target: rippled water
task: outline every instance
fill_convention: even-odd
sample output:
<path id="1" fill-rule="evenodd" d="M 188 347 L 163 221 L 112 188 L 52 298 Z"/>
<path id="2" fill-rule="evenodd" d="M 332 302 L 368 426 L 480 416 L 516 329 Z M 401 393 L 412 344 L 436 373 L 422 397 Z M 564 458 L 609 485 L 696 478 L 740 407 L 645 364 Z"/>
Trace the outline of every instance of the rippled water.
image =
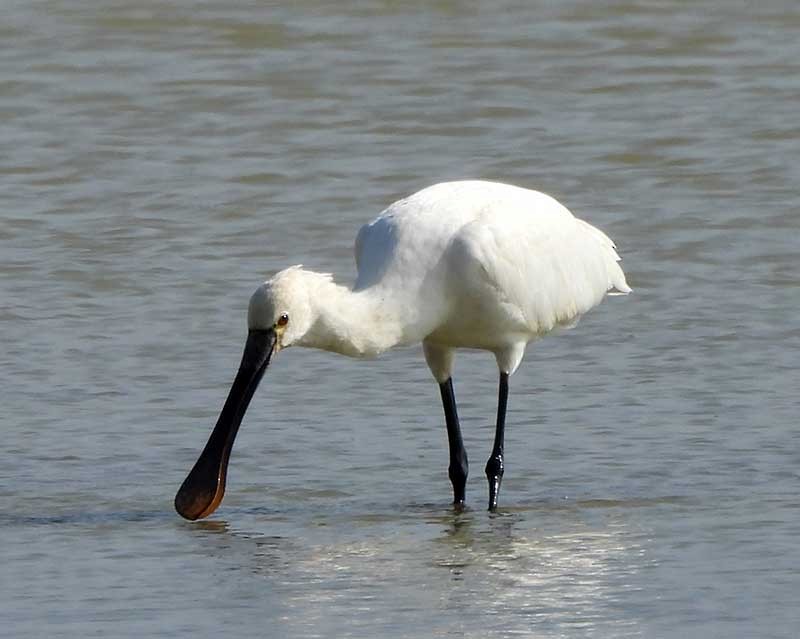
<path id="1" fill-rule="evenodd" d="M 800 12 L 796 3 L 677 2 L 320 3 L 127 2 L 6 2 L 0 32 L 0 249 L 0 365 L 4 443 L 0 476 L 0 633 L 12 637 L 138 636 L 401 637 L 793 637 L 800 622 L 800 481 L 797 388 L 800 226 Z M 489 517 L 482 466 L 491 446 L 497 375 L 491 355 L 466 353 L 458 358 L 456 386 L 472 468 L 466 513 L 450 510 L 446 440 L 438 395 L 416 347 L 364 363 L 301 349 L 280 354 L 253 402 L 234 451 L 227 499 L 211 520 L 188 524 L 172 511 L 171 498 L 207 438 L 239 360 L 248 294 L 269 273 L 294 262 L 353 278 L 351 248 L 356 229 L 391 201 L 438 180 L 485 177 L 545 190 L 616 239 L 635 295 L 608 300 L 575 328 L 533 346 L 512 381 L 502 510 Z"/>

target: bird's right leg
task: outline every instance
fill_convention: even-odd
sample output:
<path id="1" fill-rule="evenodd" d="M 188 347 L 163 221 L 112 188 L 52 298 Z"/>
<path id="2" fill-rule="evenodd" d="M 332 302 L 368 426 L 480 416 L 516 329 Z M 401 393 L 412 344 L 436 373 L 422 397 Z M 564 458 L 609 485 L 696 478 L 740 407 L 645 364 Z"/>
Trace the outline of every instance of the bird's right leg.
<path id="1" fill-rule="evenodd" d="M 503 456 L 505 421 L 507 407 L 509 374 L 501 371 L 499 387 L 496 431 L 492 453 L 485 467 L 485 471 L 489 484 L 489 505 L 488 510 L 494 512 L 497 508 L 497 501 L 504 470 Z"/>
<path id="2" fill-rule="evenodd" d="M 453 388 L 452 378 L 450 376 L 446 382 L 440 383 L 440 388 L 446 423 L 450 455 L 449 472 L 449 477 L 453 486 L 454 498 L 453 502 L 456 507 L 463 507 L 465 500 L 465 490 L 468 473 L 468 461 L 461 434 Z"/>

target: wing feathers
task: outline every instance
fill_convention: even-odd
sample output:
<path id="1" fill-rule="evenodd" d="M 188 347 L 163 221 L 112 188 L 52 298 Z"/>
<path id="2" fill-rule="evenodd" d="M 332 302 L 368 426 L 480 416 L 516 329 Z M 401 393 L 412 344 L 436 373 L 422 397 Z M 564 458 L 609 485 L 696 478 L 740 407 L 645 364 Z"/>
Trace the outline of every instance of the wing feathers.
<path id="1" fill-rule="evenodd" d="M 599 303 L 609 290 L 616 289 L 623 294 L 631 291 L 617 262 L 619 258 L 612 242 L 605 234 L 583 221 L 573 217 L 513 218 L 503 215 L 501 219 L 479 219 L 464 227 L 458 234 L 460 261 L 476 260 L 481 269 L 472 271 L 478 276 L 482 274 L 486 283 L 496 288 L 507 302 L 517 307 L 532 331 L 544 334 L 557 326 L 570 326 L 575 324 L 581 315 Z"/>

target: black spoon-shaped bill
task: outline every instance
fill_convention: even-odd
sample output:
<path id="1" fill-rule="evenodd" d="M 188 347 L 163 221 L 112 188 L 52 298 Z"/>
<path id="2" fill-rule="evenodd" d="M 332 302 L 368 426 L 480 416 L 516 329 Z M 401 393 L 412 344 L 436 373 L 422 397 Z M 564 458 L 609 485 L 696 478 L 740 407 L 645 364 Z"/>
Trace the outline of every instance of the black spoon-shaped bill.
<path id="1" fill-rule="evenodd" d="M 206 517 L 216 510 L 224 496 L 228 463 L 235 438 L 244 415 L 255 391 L 270 361 L 277 339 L 275 330 L 249 330 L 240 366 L 220 415 L 205 447 L 177 493 L 174 502 L 176 511 L 184 518 L 194 520 Z"/>

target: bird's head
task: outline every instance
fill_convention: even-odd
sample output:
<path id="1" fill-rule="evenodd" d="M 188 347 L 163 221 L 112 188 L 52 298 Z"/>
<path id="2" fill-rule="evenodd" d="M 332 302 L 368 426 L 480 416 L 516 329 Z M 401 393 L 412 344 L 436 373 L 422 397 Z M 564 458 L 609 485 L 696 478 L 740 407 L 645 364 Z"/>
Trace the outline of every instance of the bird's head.
<path id="1" fill-rule="evenodd" d="M 330 276 L 309 272 L 297 266 L 283 270 L 261 285 L 251 297 L 248 310 L 248 334 L 240 366 L 217 422 L 203 451 L 175 497 L 175 509 L 184 517 L 192 520 L 208 516 L 217 508 L 224 494 L 228 462 L 235 438 L 250 401 L 274 354 L 283 348 L 300 343 L 315 323 L 313 299 L 321 280 L 330 281 Z"/>
<path id="2" fill-rule="evenodd" d="M 313 280 L 318 274 L 303 270 L 300 266 L 294 266 L 281 271 L 258 287 L 251 297 L 248 309 L 248 331 L 260 331 L 273 332 L 275 340 L 274 348 L 275 352 L 299 342 L 310 329 L 314 321 L 314 314 L 312 310 L 311 297 L 314 286 Z"/>

